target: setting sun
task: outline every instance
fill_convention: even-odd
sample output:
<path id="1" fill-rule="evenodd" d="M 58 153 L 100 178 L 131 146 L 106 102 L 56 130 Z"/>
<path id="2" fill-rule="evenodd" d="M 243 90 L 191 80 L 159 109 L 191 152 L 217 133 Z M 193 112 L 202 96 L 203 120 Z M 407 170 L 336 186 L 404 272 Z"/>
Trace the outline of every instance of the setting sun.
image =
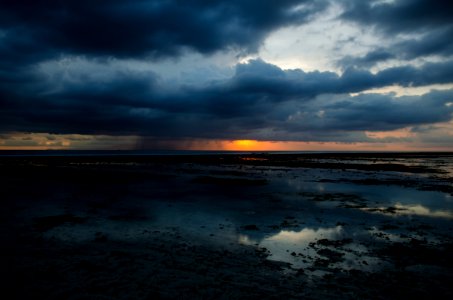
<path id="1" fill-rule="evenodd" d="M 256 147 L 258 144 L 259 143 L 255 140 L 236 140 L 232 142 L 233 146 L 241 150 L 250 150 L 256 148 Z"/>

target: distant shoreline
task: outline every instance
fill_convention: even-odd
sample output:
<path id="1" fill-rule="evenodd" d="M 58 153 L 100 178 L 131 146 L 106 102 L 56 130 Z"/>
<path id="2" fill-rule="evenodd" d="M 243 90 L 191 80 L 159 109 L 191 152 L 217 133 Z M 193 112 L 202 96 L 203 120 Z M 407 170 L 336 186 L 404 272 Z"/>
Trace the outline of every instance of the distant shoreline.
<path id="1" fill-rule="evenodd" d="M 218 150 L 0 150 L 0 157 L 13 157 L 22 156 L 26 157 L 35 156 L 44 156 L 48 157 L 55 156 L 88 156 L 86 157 L 95 156 L 107 157 L 118 156 L 191 156 L 214 155 L 310 155 L 337 155 L 341 156 L 354 154 L 355 155 L 416 155 L 453 155 L 453 152 L 439 151 L 367 151 L 244 151 Z"/>

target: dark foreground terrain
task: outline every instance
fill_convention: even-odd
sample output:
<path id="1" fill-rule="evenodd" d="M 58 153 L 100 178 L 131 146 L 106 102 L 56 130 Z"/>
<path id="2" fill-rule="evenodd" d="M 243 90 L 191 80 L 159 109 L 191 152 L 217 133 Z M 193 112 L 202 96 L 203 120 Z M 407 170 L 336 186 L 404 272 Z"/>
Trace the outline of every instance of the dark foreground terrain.
<path id="1" fill-rule="evenodd" d="M 51 156 L 44 157 L 0 156 L 1 203 L 0 218 L 1 292 L 9 299 L 235 299 L 239 298 L 296 299 L 407 299 L 411 297 L 437 299 L 453 299 L 453 153 L 373 154 L 344 154 L 235 154 L 164 156 Z"/>

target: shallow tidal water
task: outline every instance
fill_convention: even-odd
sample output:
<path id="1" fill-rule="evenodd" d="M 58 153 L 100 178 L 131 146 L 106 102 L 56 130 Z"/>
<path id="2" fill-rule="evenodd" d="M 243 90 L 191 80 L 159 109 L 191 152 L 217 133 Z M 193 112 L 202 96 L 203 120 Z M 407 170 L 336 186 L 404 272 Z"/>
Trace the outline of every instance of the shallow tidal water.
<path id="1" fill-rule="evenodd" d="M 30 239 L 39 239 L 72 248 L 93 243 L 127 243 L 132 244 L 181 243 L 189 247 L 203 247 L 236 253 L 244 249 L 254 252 L 261 259 L 277 266 L 274 276 L 291 276 L 305 284 L 315 285 L 327 278 L 344 278 L 355 272 L 369 276 L 395 270 L 421 276 L 428 273 L 450 278 L 452 273 L 450 248 L 453 240 L 453 189 L 452 184 L 453 156 L 383 157 L 317 158 L 301 156 L 283 163 L 269 155 L 240 155 L 233 161 L 227 157 L 223 160 L 180 159 L 171 163 L 153 160 L 149 162 L 125 161 L 78 160 L 73 162 L 69 157 L 55 165 L 47 160 L 3 161 L 3 168 L 21 168 L 28 172 L 2 178 L 10 186 L 3 200 L 11 213 L 2 217 L 9 230 Z M 389 170 L 388 165 L 415 167 L 419 169 Z M 452 291 L 445 286 L 440 295 L 447 295 Z M 309 162 L 309 166 L 299 165 L 295 162 Z M 371 165 L 369 169 L 356 165 Z"/>

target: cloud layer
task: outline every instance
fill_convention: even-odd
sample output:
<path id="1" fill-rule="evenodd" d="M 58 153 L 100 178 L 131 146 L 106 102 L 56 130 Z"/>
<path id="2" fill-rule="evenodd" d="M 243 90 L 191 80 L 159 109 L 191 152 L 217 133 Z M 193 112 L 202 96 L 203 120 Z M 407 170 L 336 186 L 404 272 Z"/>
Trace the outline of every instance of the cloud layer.
<path id="1" fill-rule="evenodd" d="M 342 0 L 336 19 L 373 32 L 384 40 L 394 37 L 391 42 L 375 47 L 363 55 L 355 56 L 348 53 L 334 59 L 342 66 L 342 71 L 305 71 L 299 68 L 284 69 L 258 58 L 223 66 L 219 73 L 231 75 L 213 76 L 207 64 L 217 53 L 226 53 L 238 59 L 257 53 L 267 37 L 278 29 L 313 24 L 334 3 L 329 1 L 303 1 L 299 0 L 269 1 L 138 0 L 128 1 L 2 1 L 0 12 L 0 133 L 24 132 L 124 136 L 148 136 L 164 139 L 251 139 L 291 141 L 364 142 L 375 141 L 365 132 L 398 130 L 410 127 L 414 132 L 435 124 L 451 122 L 453 110 L 453 89 L 430 91 L 414 96 L 398 96 L 392 93 L 371 93 L 365 91 L 392 86 L 411 88 L 453 83 L 452 5 L 446 1 L 358 1 Z M 158 65 L 173 60 L 175 65 L 174 77 L 164 75 Z M 183 63 L 190 60 L 194 53 L 201 56 L 198 70 Z M 369 68 L 386 61 L 397 62 L 381 66 L 372 72 Z"/>
<path id="2" fill-rule="evenodd" d="M 430 56 L 451 57 L 453 53 L 453 43 L 452 39 L 453 31 L 453 3 L 449 1 L 406 0 L 388 1 L 357 1 L 345 0 L 344 11 L 339 18 L 366 27 L 372 27 L 376 33 L 383 37 L 391 38 L 393 42 L 387 47 L 380 47 L 371 51 L 364 56 L 355 58 L 347 57 L 340 61 L 345 65 L 353 64 L 367 67 L 388 59 L 409 60 Z"/>
<path id="3" fill-rule="evenodd" d="M 255 51 L 269 32 L 282 26 L 302 24 L 325 7 L 326 1 L 306 1 L 294 0 L 272 1 L 246 0 L 216 1 L 192 0 L 159 0 L 149 1 L 137 0 L 89 1 L 85 0 L 71 1 L 62 1 L 46 0 L 42 1 L 4 0 L 0 13 L 0 26 L 2 30 L 3 48 L 0 53 L 13 59 L 21 59 L 38 60 L 44 57 L 48 58 L 63 53 L 123 57 L 152 56 L 178 56 L 186 48 L 207 54 L 230 48 L 236 48 L 246 52 Z"/>
<path id="4" fill-rule="evenodd" d="M 324 139 L 318 132 L 391 130 L 411 126 L 450 121 L 453 106 L 447 104 L 453 101 L 453 90 L 431 92 L 421 96 L 397 97 L 393 94 L 360 94 L 356 97 L 348 94 L 365 90 L 395 84 L 403 86 L 414 86 L 453 81 L 453 62 L 441 64 L 428 63 L 419 68 L 409 67 L 393 67 L 374 74 L 363 70 L 349 69 L 340 76 L 333 72 L 305 72 L 299 69 L 286 71 L 260 60 L 252 60 L 246 63 L 237 65 L 233 77 L 197 87 L 186 86 L 171 89 L 161 82 L 157 74 L 120 69 L 113 63 L 106 61 L 90 61 L 95 66 L 64 74 L 64 69 L 54 70 L 54 74 L 35 76 L 21 85 L 21 90 L 11 91 L 3 87 L 1 127 L 7 130 L 61 133 L 150 135 L 163 137 L 222 138 L 251 138 L 291 140 Z M 315 131 L 319 138 L 306 134 Z"/>

